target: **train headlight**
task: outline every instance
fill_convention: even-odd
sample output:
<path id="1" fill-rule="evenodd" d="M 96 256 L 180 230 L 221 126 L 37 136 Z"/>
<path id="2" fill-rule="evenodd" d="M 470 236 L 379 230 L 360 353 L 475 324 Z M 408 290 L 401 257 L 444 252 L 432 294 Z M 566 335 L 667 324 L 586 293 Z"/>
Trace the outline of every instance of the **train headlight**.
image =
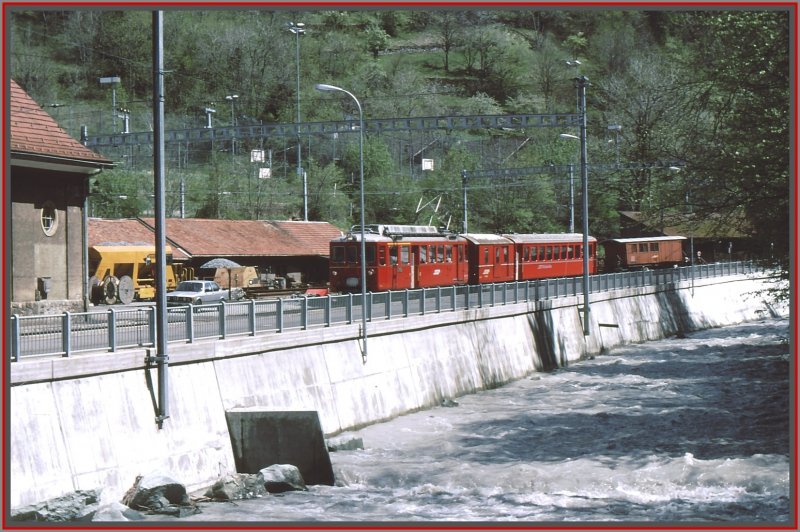
<path id="1" fill-rule="evenodd" d="M 367 273 L 370 275 L 373 275 L 374 273 L 374 269 L 369 269 Z"/>
<path id="2" fill-rule="evenodd" d="M 330 273 L 334 276 L 337 276 L 338 274 L 338 272 L 334 270 L 335 271 L 333 271 Z"/>

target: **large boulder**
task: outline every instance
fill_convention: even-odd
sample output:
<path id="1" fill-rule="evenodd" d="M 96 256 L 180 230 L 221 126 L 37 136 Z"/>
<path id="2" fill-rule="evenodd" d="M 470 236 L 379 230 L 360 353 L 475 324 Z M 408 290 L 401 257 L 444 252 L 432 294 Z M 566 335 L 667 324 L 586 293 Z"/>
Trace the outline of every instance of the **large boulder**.
<path id="1" fill-rule="evenodd" d="M 260 473 L 256 474 L 234 473 L 219 479 L 205 492 L 205 496 L 212 500 L 223 501 L 259 498 L 267 495 L 268 493 L 265 487 L 264 478 Z"/>
<path id="2" fill-rule="evenodd" d="M 259 474 L 263 477 L 266 490 L 270 493 L 280 493 L 288 491 L 307 491 L 307 487 L 303 478 L 299 470 L 296 466 L 289 464 L 274 464 L 260 470 Z"/>
<path id="3" fill-rule="evenodd" d="M 14 522 L 29 521 L 63 522 L 76 521 L 91 521 L 93 515 L 99 505 L 99 490 L 80 490 L 39 503 L 11 510 L 10 521 Z"/>
<path id="4" fill-rule="evenodd" d="M 121 502 L 134 510 L 142 510 L 150 513 L 165 514 L 180 517 L 200 512 L 198 508 L 191 502 L 184 485 L 176 481 L 168 475 L 156 472 L 143 476 L 138 476 L 133 486 L 126 492 Z"/>

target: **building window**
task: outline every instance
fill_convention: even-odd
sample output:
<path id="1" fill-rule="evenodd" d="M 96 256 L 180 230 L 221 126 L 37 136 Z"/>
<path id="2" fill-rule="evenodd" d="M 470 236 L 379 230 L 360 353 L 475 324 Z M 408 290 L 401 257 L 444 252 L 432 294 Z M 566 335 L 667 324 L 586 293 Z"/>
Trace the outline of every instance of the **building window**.
<path id="1" fill-rule="evenodd" d="M 56 233 L 58 226 L 58 214 L 54 204 L 50 201 L 46 201 L 41 210 L 41 215 L 40 219 L 42 228 L 46 236 L 52 236 Z"/>

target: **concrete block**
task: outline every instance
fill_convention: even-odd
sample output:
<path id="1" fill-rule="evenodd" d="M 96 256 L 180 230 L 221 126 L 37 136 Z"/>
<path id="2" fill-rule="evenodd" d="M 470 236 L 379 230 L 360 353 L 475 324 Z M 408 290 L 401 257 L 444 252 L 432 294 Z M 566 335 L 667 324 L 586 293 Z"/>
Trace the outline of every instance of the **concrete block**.
<path id="1" fill-rule="evenodd" d="M 307 485 L 323 484 L 334 485 L 334 475 L 317 412 L 292 410 L 280 411 L 268 410 L 261 408 L 238 408 L 225 412 L 232 443 L 237 473 L 257 473 L 264 468 L 274 464 L 289 464 L 297 466 Z"/>

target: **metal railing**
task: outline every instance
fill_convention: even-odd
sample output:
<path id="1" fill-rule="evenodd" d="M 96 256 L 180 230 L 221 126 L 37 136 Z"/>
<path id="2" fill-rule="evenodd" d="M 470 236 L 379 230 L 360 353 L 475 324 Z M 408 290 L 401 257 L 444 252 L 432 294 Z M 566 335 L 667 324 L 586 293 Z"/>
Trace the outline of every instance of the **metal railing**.
<path id="1" fill-rule="evenodd" d="M 167 328 L 168 342 L 190 343 L 200 339 L 275 333 L 350 324 L 361 320 L 365 308 L 368 321 L 388 320 L 467 309 L 489 307 L 581 295 L 583 291 L 583 277 L 570 277 L 481 285 L 468 285 L 367 293 L 366 305 L 362 305 L 361 294 L 340 294 L 321 297 L 302 297 L 174 307 L 167 308 Z M 156 345 L 156 306 L 141 307 L 55 315 L 23 316 L 12 315 L 10 319 L 11 361 L 17 361 L 24 357 L 55 355 L 69 357 L 72 353 L 91 351 L 115 351 L 132 347 L 151 347 Z M 662 270 L 651 270 L 595 275 L 590 277 L 590 292 L 595 293 L 635 287 L 669 285 L 678 281 L 754 273 L 756 267 L 750 262 L 725 262 Z"/>

